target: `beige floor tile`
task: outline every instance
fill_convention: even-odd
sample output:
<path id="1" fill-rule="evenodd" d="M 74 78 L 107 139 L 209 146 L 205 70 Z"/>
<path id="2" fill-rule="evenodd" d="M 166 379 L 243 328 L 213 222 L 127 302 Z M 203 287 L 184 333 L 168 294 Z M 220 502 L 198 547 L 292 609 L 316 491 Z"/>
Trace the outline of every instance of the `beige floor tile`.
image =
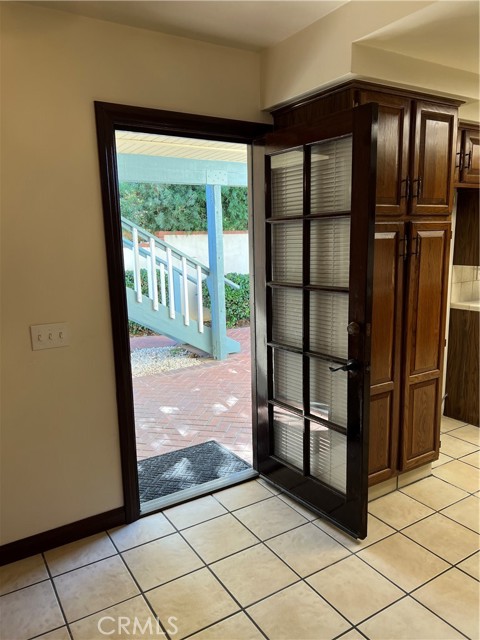
<path id="1" fill-rule="evenodd" d="M 445 454 L 451 457 L 456 458 L 475 452 L 479 447 L 458 437 L 454 437 L 455 431 L 450 434 L 442 434 L 441 439 L 441 446 L 440 451 Z"/>
<path id="2" fill-rule="evenodd" d="M 440 452 L 438 460 L 432 462 L 432 469 L 434 469 L 453 460 L 454 459 Z"/>
<path id="3" fill-rule="evenodd" d="M 206 563 L 210 563 L 247 548 L 258 543 L 258 539 L 230 514 L 227 514 L 184 530 L 183 535 Z"/>
<path id="4" fill-rule="evenodd" d="M 278 488 L 278 487 L 262 478 L 257 478 L 256 482 L 257 482 L 269 490 L 272 494 L 277 495 L 283 492 Z"/>
<path id="5" fill-rule="evenodd" d="M 61 575 L 53 579 L 68 622 L 74 621 L 130 598 L 138 594 L 138 590 L 126 567 L 119 556 L 115 556 Z"/>
<path id="6" fill-rule="evenodd" d="M 442 510 L 442 514 L 452 519 L 468 528 L 480 534 L 480 504 L 478 498 L 474 496 L 469 496 L 469 497 Z"/>
<path id="7" fill-rule="evenodd" d="M 183 529 L 227 513 L 227 511 L 216 499 L 211 496 L 206 496 L 187 503 L 167 509 L 164 513 L 177 529 Z"/>
<path id="8" fill-rule="evenodd" d="M 45 559 L 53 576 L 55 576 L 116 554 L 116 550 L 106 533 L 100 533 L 60 547 L 45 552 Z"/>
<path id="9" fill-rule="evenodd" d="M 147 590 L 179 577 L 204 566 L 205 565 L 179 534 L 173 534 L 165 537 L 126 551 L 122 555 L 127 565 L 143 591 Z"/>
<path id="10" fill-rule="evenodd" d="M 434 476 L 432 476 L 403 488 L 401 491 L 418 501 L 435 510 L 440 510 L 468 496 L 466 492 Z"/>
<path id="11" fill-rule="evenodd" d="M 137 596 L 118 605 L 103 610 L 70 625 L 74 640 L 90 640 L 104 638 L 111 638 L 115 640 L 121 638 L 133 638 L 137 640 L 148 638 L 164 638 L 161 627 L 142 596 Z M 174 627 L 169 626 L 170 630 L 175 631 Z"/>
<path id="12" fill-rule="evenodd" d="M 7 640 L 26 640 L 40 634 L 47 632 L 66 624 L 50 581 L 44 581 L 0 597 L 1 638 Z"/>
<path id="13" fill-rule="evenodd" d="M 444 433 L 449 432 L 453 430 L 466 425 L 467 423 L 445 416 L 441 416 L 441 432 Z"/>
<path id="14" fill-rule="evenodd" d="M 190 640 L 264 640 L 264 636 L 245 614 L 242 612 L 212 626 L 205 630 L 193 635 Z"/>
<path id="15" fill-rule="evenodd" d="M 472 493 L 480 489 L 480 475 L 478 470 L 473 467 L 458 460 L 455 460 L 433 470 L 434 475 L 470 493 Z"/>
<path id="16" fill-rule="evenodd" d="M 235 598 L 244 606 L 251 604 L 295 582 L 300 578 L 292 571 L 264 545 L 258 545 L 210 565 L 212 570 Z"/>
<path id="17" fill-rule="evenodd" d="M 140 519 L 133 523 L 110 530 L 109 533 L 116 547 L 121 551 L 152 541 L 174 532 L 174 528 L 161 512 Z"/>
<path id="18" fill-rule="evenodd" d="M 353 624 L 357 624 L 361 621 L 379 611 L 404 596 L 404 592 L 398 588 L 356 556 L 351 556 L 311 576 L 306 581 Z"/>
<path id="19" fill-rule="evenodd" d="M 480 453 L 478 450 L 477 452 L 469 454 L 461 458 L 461 461 L 477 468 L 478 470 L 480 467 Z"/>
<path id="20" fill-rule="evenodd" d="M 289 640 L 295 639 L 309 640 L 330 639 L 347 630 L 350 626 L 342 617 L 310 588 L 304 583 L 298 583 L 277 593 L 247 609 L 248 612 L 270 640 Z"/>
<path id="21" fill-rule="evenodd" d="M 466 425 L 456 430 L 451 434 L 458 438 L 460 438 L 477 446 L 480 446 L 480 428 L 473 425 Z"/>
<path id="22" fill-rule="evenodd" d="M 435 514 L 403 530 L 404 534 L 450 563 L 455 564 L 467 557 L 479 549 L 480 536 L 474 532 L 453 521 L 440 514 Z"/>
<path id="23" fill-rule="evenodd" d="M 42 556 L 40 554 L 11 563 L 0 567 L 0 596 L 10 592 L 24 587 L 29 586 L 49 578 L 49 576 Z"/>
<path id="24" fill-rule="evenodd" d="M 437 575 L 448 568 L 448 564 L 401 534 L 397 534 L 379 542 L 359 552 L 359 556 L 405 591 L 411 591 Z"/>
<path id="25" fill-rule="evenodd" d="M 235 512 L 235 516 L 249 529 L 262 540 L 275 536 L 295 527 L 305 524 L 307 520 L 278 497 L 273 497 L 268 500 L 245 507 Z"/>
<path id="26" fill-rule="evenodd" d="M 313 520 L 318 518 L 318 513 L 315 513 L 306 507 L 289 496 L 285 494 L 280 494 L 278 497 L 287 504 L 309 521 L 313 521 Z"/>
<path id="27" fill-rule="evenodd" d="M 432 509 L 420 503 L 399 491 L 395 492 L 369 503 L 369 512 L 396 529 L 401 529 L 433 513 Z"/>
<path id="28" fill-rule="evenodd" d="M 262 500 L 272 497 L 272 492 L 255 480 L 253 480 L 215 493 L 214 496 L 220 503 L 230 511 L 241 508 Z"/>
<path id="29" fill-rule="evenodd" d="M 477 580 L 480 580 L 480 552 L 476 553 L 462 562 L 458 564 L 458 567 L 470 575 Z"/>
<path id="30" fill-rule="evenodd" d="M 351 551 L 355 552 L 373 544 L 386 537 L 395 533 L 395 530 L 369 513 L 368 518 L 368 530 L 367 537 L 362 540 L 355 539 L 345 533 L 325 520 L 319 519 L 313 523 L 331 536 L 337 541 L 348 548 Z"/>
<path id="31" fill-rule="evenodd" d="M 36 640 L 71 640 L 71 637 L 66 627 L 62 627 L 46 634 L 37 637 Z"/>
<path id="32" fill-rule="evenodd" d="M 283 559 L 291 568 L 303 577 L 311 574 L 343 558 L 347 557 L 350 553 L 345 547 L 334 540 L 318 527 L 310 523 L 266 541 L 267 546 Z"/>
<path id="33" fill-rule="evenodd" d="M 410 597 L 406 597 L 378 614 L 358 627 L 370 640 L 455 640 L 463 637 L 449 625 L 444 622 Z"/>
<path id="34" fill-rule="evenodd" d="M 480 637 L 479 618 L 479 608 L 480 586 L 478 582 L 457 569 L 453 568 L 421 588 L 413 594 L 416 599 L 457 629 L 472 639 Z"/>
<path id="35" fill-rule="evenodd" d="M 365 640 L 365 636 L 361 635 L 359 632 L 354 629 L 351 629 L 351 630 L 339 637 L 338 640 Z"/>
<path id="36" fill-rule="evenodd" d="M 159 618 L 166 626 L 170 617 L 176 618 L 175 624 L 178 628 L 178 634 L 172 635 L 177 640 L 202 629 L 238 611 L 239 607 L 213 575 L 205 568 L 150 591 L 146 595 Z"/>

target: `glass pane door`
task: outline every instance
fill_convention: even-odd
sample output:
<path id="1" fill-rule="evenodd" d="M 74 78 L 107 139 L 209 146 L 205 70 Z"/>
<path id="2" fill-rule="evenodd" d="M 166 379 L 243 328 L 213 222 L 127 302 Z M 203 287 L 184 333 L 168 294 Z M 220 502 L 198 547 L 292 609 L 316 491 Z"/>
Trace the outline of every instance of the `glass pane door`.
<path id="1" fill-rule="evenodd" d="M 367 472 L 366 429 L 368 425 L 368 393 L 370 297 L 375 180 L 374 148 L 375 144 L 374 109 L 369 105 L 359 116 L 350 111 L 339 131 L 337 119 L 334 136 L 326 119 L 315 131 L 299 133 L 299 146 L 281 148 L 282 133 L 269 137 L 265 158 L 266 203 L 263 234 L 258 236 L 264 241 L 266 293 L 264 331 L 266 335 L 265 369 L 259 361 L 260 386 L 265 377 L 265 402 L 259 404 L 257 468 L 269 479 L 358 537 L 366 535 Z M 258 322 L 257 333 L 261 333 L 262 325 Z M 361 134 L 362 145 L 356 141 Z"/>

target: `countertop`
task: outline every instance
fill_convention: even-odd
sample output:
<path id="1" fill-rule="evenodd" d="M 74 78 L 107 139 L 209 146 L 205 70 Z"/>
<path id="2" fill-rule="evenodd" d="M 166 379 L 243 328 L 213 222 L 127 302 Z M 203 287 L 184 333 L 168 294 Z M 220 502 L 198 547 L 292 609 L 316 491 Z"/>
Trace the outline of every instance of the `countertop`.
<path id="1" fill-rule="evenodd" d="M 472 311 L 480 312 L 480 300 L 469 300 L 467 301 L 459 301 L 450 303 L 450 309 L 458 309 Z"/>

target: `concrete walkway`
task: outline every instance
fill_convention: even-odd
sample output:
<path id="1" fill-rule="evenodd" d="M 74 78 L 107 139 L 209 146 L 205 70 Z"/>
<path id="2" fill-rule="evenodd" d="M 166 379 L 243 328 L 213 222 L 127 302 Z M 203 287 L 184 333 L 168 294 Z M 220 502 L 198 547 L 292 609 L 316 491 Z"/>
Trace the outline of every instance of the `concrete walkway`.
<path id="1" fill-rule="evenodd" d="M 227 330 L 228 335 L 241 343 L 241 353 L 229 356 L 224 362 L 207 359 L 203 365 L 135 378 L 133 382 L 137 444 L 137 455 L 139 460 L 158 455 L 214 439 L 248 462 L 252 461 L 250 351 L 250 327 Z M 139 348 L 171 346 L 174 342 L 161 336 L 131 338 L 131 349 Z"/>

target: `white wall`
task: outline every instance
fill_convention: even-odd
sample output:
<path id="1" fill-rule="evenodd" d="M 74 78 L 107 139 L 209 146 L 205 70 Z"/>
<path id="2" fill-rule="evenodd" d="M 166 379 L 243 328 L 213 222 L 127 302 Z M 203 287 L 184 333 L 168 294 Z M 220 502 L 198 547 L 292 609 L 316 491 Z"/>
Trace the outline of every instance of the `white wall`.
<path id="1" fill-rule="evenodd" d="M 123 502 L 120 465 L 114 371 L 93 100 L 99 100 L 249 120 L 269 120 L 259 109 L 259 63 L 257 54 L 89 19 L 24 3 L 2 3 L 2 115 L 2 335 L 2 509 L 2 544 L 122 506 Z M 71 329 L 71 347 L 35 352 L 30 351 L 29 324 L 66 321 Z"/>
<path id="2" fill-rule="evenodd" d="M 397 24 L 403 24 L 408 20 L 413 26 L 420 17 L 425 18 L 425 12 L 435 11 L 438 2 L 399 0 L 379 1 L 360 0 L 345 4 L 297 34 L 262 52 L 262 106 L 266 109 L 280 105 L 295 97 L 305 96 L 321 89 L 352 78 L 360 78 L 417 90 L 458 97 L 470 103 L 477 101 L 476 109 L 478 114 L 479 74 L 446 66 L 445 60 L 440 64 L 436 61 L 425 61 L 371 46 L 370 37 L 375 43 L 375 35 Z M 460 116 L 468 119 L 474 119 L 472 108 L 468 106 Z"/>

